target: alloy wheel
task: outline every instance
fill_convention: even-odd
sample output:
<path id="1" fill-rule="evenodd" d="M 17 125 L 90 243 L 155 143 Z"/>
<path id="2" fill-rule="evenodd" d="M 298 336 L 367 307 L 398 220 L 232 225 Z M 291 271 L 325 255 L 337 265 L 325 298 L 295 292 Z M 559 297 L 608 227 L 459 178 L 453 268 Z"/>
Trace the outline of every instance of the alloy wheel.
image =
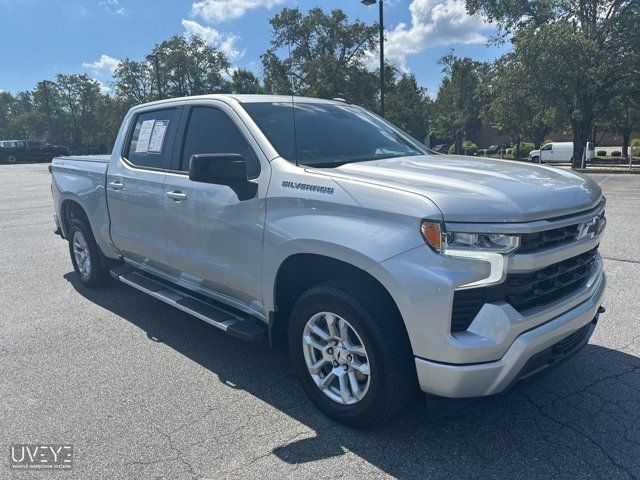
<path id="1" fill-rule="evenodd" d="M 329 312 L 321 312 L 312 316 L 307 322 L 304 329 L 302 341 L 305 361 L 310 375 L 316 385 L 330 399 L 340 404 L 347 405 L 354 405 L 363 399 L 369 389 L 371 373 L 369 367 L 369 360 L 365 346 L 360 336 L 352 325 L 345 319 L 336 314 Z"/>
<path id="2" fill-rule="evenodd" d="M 81 275 L 86 278 L 90 276 L 91 272 L 91 260 L 87 242 L 81 231 L 78 230 L 74 233 L 72 242 L 74 255 L 77 267 Z"/>

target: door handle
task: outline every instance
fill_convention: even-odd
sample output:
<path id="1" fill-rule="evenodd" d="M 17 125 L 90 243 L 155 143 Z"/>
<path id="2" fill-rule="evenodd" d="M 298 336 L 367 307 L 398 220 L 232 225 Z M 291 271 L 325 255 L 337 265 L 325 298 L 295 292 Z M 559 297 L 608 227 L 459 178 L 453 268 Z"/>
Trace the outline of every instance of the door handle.
<path id="1" fill-rule="evenodd" d="M 166 193 L 167 196 L 177 202 L 186 200 L 187 198 L 187 194 L 180 191 L 171 191 Z"/>
<path id="2" fill-rule="evenodd" d="M 110 187 L 114 190 L 119 190 L 123 189 L 124 185 L 120 179 L 118 179 L 108 183 L 109 187 Z"/>

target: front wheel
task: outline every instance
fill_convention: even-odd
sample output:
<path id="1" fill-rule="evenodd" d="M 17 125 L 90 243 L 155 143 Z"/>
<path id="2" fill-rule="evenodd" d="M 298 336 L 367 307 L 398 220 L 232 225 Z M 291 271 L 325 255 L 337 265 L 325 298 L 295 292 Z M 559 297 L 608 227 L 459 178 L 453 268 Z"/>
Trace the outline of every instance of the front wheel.
<path id="1" fill-rule="evenodd" d="M 375 288 L 358 288 L 347 282 L 332 282 L 311 288 L 299 298 L 294 306 L 289 326 L 289 348 L 294 367 L 305 391 L 320 410 L 337 421 L 353 427 L 373 427 L 383 424 L 403 409 L 416 391 L 417 384 L 414 361 L 404 327 L 396 309 L 379 294 L 375 294 Z"/>
<path id="2" fill-rule="evenodd" d="M 17 163 L 17 157 L 14 155 L 9 155 L 7 158 L 7 162 L 10 164 L 14 164 Z"/>
<path id="3" fill-rule="evenodd" d="M 541 164 L 542 163 L 539 156 L 536 156 L 532 158 L 533 163 Z"/>

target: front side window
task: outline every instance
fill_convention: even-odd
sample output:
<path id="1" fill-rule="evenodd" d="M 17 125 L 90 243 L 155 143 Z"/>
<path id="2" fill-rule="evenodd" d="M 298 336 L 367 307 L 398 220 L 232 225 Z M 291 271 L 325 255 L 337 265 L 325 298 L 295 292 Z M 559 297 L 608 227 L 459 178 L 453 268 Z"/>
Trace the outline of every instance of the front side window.
<path id="1" fill-rule="evenodd" d="M 177 109 L 173 108 L 140 113 L 136 118 L 135 123 L 125 155 L 126 159 L 135 166 L 151 168 L 168 169 L 170 165 L 171 155 L 171 141 L 175 135 L 177 119 Z"/>
<path id="2" fill-rule="evenodd" d="M 335 166 L 347 163 L 405 156 L 422 155 L 429 153 L 425 147 L 397 128 L 359 107 L 339 104 L 307 102 L 258 102 L 243 104 L 243 107 L 262 131 L 280 156 L 290 161 L 305 165 L 321 167 Z"/>
<path id="3" fill-rule="evenodd" d="M 548 144 L 544 145 L 541 149 L 541 151 L 550 151 L 552 148 L 552 144 Z"/>
<path id="4" fill-rule="evenodd" d="M 191 111 L 183 147 L 180 170 L 187 171 L 191 157 L 196 154 L 241 154 L 245 160 L 248 178 L 256 178 L 260 171 L 259 163 L 251 147 L 239 129 L 227 114 L 218 108 L 208 107 L 194 107 Z"/>

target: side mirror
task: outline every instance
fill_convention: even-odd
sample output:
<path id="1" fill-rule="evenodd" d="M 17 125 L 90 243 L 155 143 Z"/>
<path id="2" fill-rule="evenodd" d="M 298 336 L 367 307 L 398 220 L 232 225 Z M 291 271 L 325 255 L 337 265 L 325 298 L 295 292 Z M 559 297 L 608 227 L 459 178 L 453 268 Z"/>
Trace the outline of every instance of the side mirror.
<path id="1" fill-rule="evenodd" d="M 247 174 L 246 164 L 242 155 L 238 154 L 197 154 L 192 156 L 190 160 L 189 177 L 190 181 L 229 186 L 236 194 L 239 200 L 245 200 L 254 197 L 257 191 L 257 184 L 249 182 Z"/>

